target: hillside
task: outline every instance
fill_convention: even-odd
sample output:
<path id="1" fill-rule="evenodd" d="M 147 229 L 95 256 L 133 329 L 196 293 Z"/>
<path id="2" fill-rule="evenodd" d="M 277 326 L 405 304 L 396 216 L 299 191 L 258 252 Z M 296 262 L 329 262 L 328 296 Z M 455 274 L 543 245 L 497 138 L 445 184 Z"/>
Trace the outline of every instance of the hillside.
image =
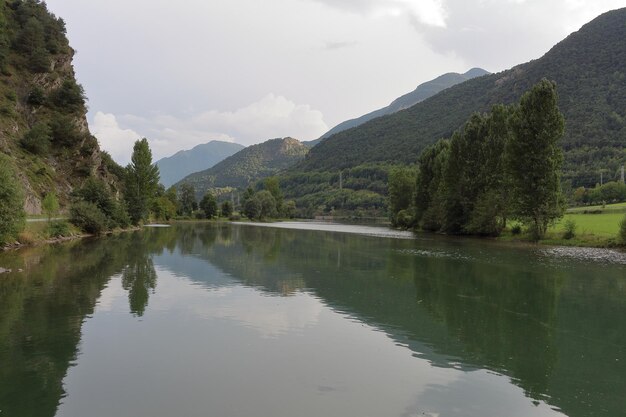
<path id="1" fill-rule="evenodd" d="M 207 143 L 198 145 L 192 149 L 180 151 L 169 157 L 163 158 L 156 162 L 160 172 L 160 182 L 167 188 L 192 173 L 208 169 L 228 157 L 243 149 L 244 146 L 234 143 L 219 141 L 211 141 Z"/>
<path id="2" fill-rule="evenodd" d="M 198 196 L 203 196 L 209 189 L 230 188 L 242 188 L 247 186 L 253 181 L 273 175 L 293 165 L 304 158 L 310 149 L 297 140 L 292 138 L 283 139 L 274 139 L 255 145 L 246 148 L 227 158 L 211 168 L 189 175 L 175 185 L 178 189 L 184 182 L 193 185 Z"/>
<path id="3" fill-rule="evenodd" d="M 396 99 L 388 106 L 364 115 L 360 117 L 343 122 L 336 126 L 316 141 L 310 143 L 316 143 L 320 140 L 331 136 L 342 131 L 361 125 L 368 121 L 385 115 L 392 114 L 410 107 L 431 97 L 444 90 L 462 82 L 490 73 L 480 68 L 474 68 L 463 74 L 455 73 L 447 73 L 427 82 L 420 84 L 415 90 Z"/>
<path id="4" fill-rule="evenodd" d="M 565 166 L 564 179 L 572 181 L 573 185 L 594 185 L 599 179 L 601 168 L 612 177 L 626 158 L 626 27 L 626 8 L 603 14 L 560 42 L 541 58 L 499 73 L 476 78 L 450 88 L 406 110 L 372 120 L 360 126 L 334 135 L 313 148 L 306 159 L 293 168 L 290 172 L 334 171 L 367 163 L 414 163 L 424 147 L 443 137 L 448 137 L 468 119 L 472 112 L 487 110 L 496 103 L 510 104 L 518 101 L 522 93 L 544 77 L 557 82 L 559 97 L 559 106 L 565 117 L 566 131 L 562 143 L 565 153 Z"/>
<path id="5" fill-rule="evenodd" d="M 13 165 L 26 196 L 25 207 L 26 213 L 41 214 L 41 200 L 47 192 L 56 191 L 63 207 L 68 203 L 70 191 L 91 175 L 105 179 L 114 188 L 118 179 L 109 172 L 119 172 L 119 168 L 106 153 L 101 152 L 97 140 L 89 132 L 86 117 L 85 97 L 82 87 L 76 83 L 72 62 L 73 53 L 65 34 L 65 23 L 47 10 L 45 3 L 34 0 L 18 1 L 0 2 L 0 153 L 8 157 L 9 164 Z"/>

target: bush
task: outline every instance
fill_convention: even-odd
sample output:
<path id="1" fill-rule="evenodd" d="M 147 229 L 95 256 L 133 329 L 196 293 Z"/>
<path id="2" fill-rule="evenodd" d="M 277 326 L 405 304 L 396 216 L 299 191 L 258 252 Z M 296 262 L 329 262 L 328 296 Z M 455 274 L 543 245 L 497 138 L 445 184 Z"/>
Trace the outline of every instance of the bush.
<path id="1" fill-rule="evenodd" d="M 522 232 L 522 226 L 519 224 L 515 224 L 511 229 L 511 233 L 514 235 L 520 235 Z"/>
<path id="2" fill-rule="evenodd" d="M 31 130 L 25 134 L 21 141 L 21 145 L 27 150 L 32 153 L 40 156 L 47 155 L 50 147 L 51 130 L 47 123 L 38 123 L 33 126 Z"/>
<path id="3" fill-rule="evenodd" d="M 39 87 L 35 87 L 29 94 L 27 97 L 27 102 L 29 105 L 36 106 L 40 106 L 44 104 L 46 99 L 44 91 L 40 88 Z"/>
<path id="4" fill-rule="evenodd" d="M 57 113 L 53 115 L 50 121 L 51 137 L 54 142 L 64 146 L 72 146 L 74 145 L 82 140 L 82 135 L 76 126 L 75 121 L 71 116 L 65 116 Z"/>
<path id="5" fill-rule="evenodd" d="M 64 113 L 71 113 L 84 109 L 85 97 L 83 87 L 78 84 L 72 79 L 66 79 L 61 86 L 52 93 L 50 98 L 53 105 L 60 111 Z"/>
<path id="6" fill-rule="evenodd" d="M 619 239 L 621 243 L 621 244 L 626 245 L 626 216 L 624 216 L 624 218 L 620 221 L 619 228 Z"/>
<path id="7" fill-rule="evenodd" d="M 68 236 L 70 235 L 70 229 L 69 224 L 65 221 L 54 221 L 49 223 L 46 229 L 46 233 L 48 237 L 52 238 Z"/>
<path id="8" fill-rule="evenodd" d="M 414 223 L 414 217 L 410 210 L 400 210 L 396 215 L 394 221 L 394 226 L 404 229 L 408 229 L 412 227 Z"/>
<path id="9" fill-rule="evenodd" d="M 576 235 L 576 230 L 577 226 L 575 221 L 573 219 L 569 219 L 565 221 L 564 226 L 564 231 L 563 238 L 568 240 L 574 238 Z"/>
<path id="10" fill-rule="evenodd" d="M 108 221 L 106 217 L 96 204 L 84 201 L 80 201 L 73 204 L 70 209 L 70 222 L 76 226 L 84 232 L 98 235 L 103 233 L 107 228 Z"/>
<path id="11" fill-rule="evenodd" d="M 11 167 L 9 158 L 0 154 L 0 244 L 4 244 L 10 239 L 15 238 L 24 227 L 25 221 L 25 214 L 23 209 L 24 201 L 24 196 L 20 185 L 16 178 L 15 172 Z"/>

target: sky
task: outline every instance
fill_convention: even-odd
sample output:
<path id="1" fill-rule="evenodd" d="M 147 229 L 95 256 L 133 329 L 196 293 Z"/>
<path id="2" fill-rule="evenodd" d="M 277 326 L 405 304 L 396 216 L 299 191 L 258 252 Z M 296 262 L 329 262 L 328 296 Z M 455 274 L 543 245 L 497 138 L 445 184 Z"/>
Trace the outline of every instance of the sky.
<path id="1" fill-rule="evenodd" d="M 625 0 L 162 0 L 47 0 L 48 9 L 65 20 L 70 43 L 76 51 L 74 62 L 77 78 L 85 89 L 89 105 L 88 121 L 92 132 L 116 161 L 124 165 L 129 161 L 135 139 L 148 137 L 155 160 L 212 140 L 234 141 L 246 146 L 273 138 L 290 136 L 302 140 L 314 140 L 339 123 L 385 106 L 421 83 L 448 72 L 464 72 L 476 66 L 495 73 L 542 56 L 558 42 L 601 13 L 626 6 Z"/>

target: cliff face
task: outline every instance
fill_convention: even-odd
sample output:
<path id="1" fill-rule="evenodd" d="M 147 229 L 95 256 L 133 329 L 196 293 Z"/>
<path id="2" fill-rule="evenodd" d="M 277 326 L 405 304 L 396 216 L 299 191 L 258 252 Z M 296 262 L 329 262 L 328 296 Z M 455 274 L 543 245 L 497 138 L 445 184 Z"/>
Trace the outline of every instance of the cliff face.
<path id="1" fill-rule="evenodd" d="M 97 140 L 90 134 L 87 123 L 85 99 L 82 87 L 76 82 L 72 61 L 74 53 L 65 35 L 65 23 L 48 11 L 45 4 L 37 0 L 0 1 L 0 151 L 10 157 L 26 195 L 25 209 L 28 214 L 41 214 L 41 200 L 48 192 L 55 191 L 59 197 L 62 208 L 67 205 L 71 191 L 91 175 L 105 180 L 113 189 L 117 187 L 118 178 L 111 173 L 120 170 L 107 154 L 100 150 Z"/>

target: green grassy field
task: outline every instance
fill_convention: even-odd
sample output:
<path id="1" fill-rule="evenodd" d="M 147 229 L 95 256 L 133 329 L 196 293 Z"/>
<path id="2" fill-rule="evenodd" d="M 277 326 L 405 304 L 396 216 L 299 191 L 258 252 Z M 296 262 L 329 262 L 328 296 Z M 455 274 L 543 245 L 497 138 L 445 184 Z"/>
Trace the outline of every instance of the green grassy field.
<path id="1" fill-rule="evenodd" d="M 580 207 L 569 209 L 561 220 L 549 229 L 544 243 L 551 244 L 560 244 L 578 246 L 616 246 L 620 244 L 618 236 L 620 222 L 626 217 L 626 203 L 620 203 L 605 206 Z M 568 220 L 573 220 L 576 225 L 575 237 L 571 239 L 564 239 L 565 225 Z M 601 213 L 589 213 L 599 211 Z"/>

